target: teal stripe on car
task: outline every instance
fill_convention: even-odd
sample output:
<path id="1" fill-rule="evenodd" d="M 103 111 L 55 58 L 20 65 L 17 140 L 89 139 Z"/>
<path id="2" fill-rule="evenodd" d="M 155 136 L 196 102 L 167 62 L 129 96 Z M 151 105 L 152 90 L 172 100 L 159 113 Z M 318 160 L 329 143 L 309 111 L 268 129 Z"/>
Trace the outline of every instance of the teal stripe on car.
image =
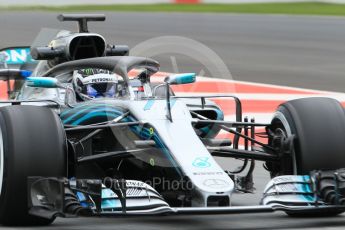
<path id="1" fill-rule="evenodd" d="M 210 137 L 212 137 L 216 135 L 218 133 L 215 133 L 213 129 L 210 128 L 214 126 L 215 125 L 208 125 L 200 129 L 201 132 Z M 217 116 L 216 120 L 224 120 L 224 114 L 221 110 L 217 109 L 216 110 Z"/>
<path id="2" fill-rule="evenodd" d="M 155 101 L 156 100 L 148 100 L 144 107 L 145 112 L 146 111 L 151 109 Z"/>
<path id="3" fill-rule="evenodd" d="M 147 140 L 151 138 L 155 141 L 156 145 L 161 149 L 176 170 L 179 175 L 183 177 L 183 173 L 182 172 L 176 163 L 176 162 L 173 158 L 168 148 L 167 147 L 158 135 L 159 134 L 154 133 L 152 136 L 150 133 L 149 128 L 143 128 L 139 126 L 134 126 L 132 129 L 132 131 L 136 133 L 140 138 Z"/>
<path id="4" fill-rule="evenodd" d="M 107 105 L 101 104 L 85 104 L 77 106 L 72 109 L 68 109 L 64 111 L 60 114 L 61 119 L 62 118 L 67 115 L 69 114 L 67 113 L 72 113 L 71 115 L 79 114 L 83 112 L 88 110 L 89 109 L 100 107 L 104 107 Z M 80 109 L 84 107 L 86 107 L 85 109 L 79 110 Z M 77 112 L 75 111 L 78 110 Z"/>
<path id="5" fill-rule="evenodd" d="M 97 117 L 110 117 L 114 119 L 117 117 L 122 115 L 125 111 L 121 108 L 109 106 L 103 104 L 91 105 L 90 104 L 86 105 L 84 105 L 74 108 L 64 112 L 64 113 L 60 115 L 66 118 L 62 119 L 64 124 L 79 125 L 88 120 Z M 183 174 L 176 162 L 173 158 L 169 150 L 158 135 L 155 133 L 151 136 L 149 129 L 141 126 L 131 126 L 130 129 L 141 138 L 146 140 L 152 138 L 155 142 L 158 147 L 163 151 L 163 153 L 171 163 L 176 170 L 181 177 Z M 122 122 L 129 122 L 138 121 L 134 117 L 130 116 L 124 118 Z M 76 120 L 77 117 L 83 114 L 85 114 Z M 66 116 L 70 113 L 73 113 L 69 116 Z M 77 110 L 81 108 L 84 109 Z M 172 101 L 173 103 L 176 101 Z M 76 119 L 75 121 L 72 119 Z"/>
<path id="6" fill-rule="evenodd" d="M 110 117 L 114 119 L 119 116 L 118 114 L 114 114 L 102 112 L 92 112 L 88 114 L 77 120 L 73 122 L 72 121 L 72 125 L 78 125 L 83 122 L 92 118 L 97 117 Z"/>
<path id="7" fill-rule="evenodd" d="M 104 107 L 105 108 L 99 109 L 97 108 L 96 110 L 92 110 L 89 112 L 84 114 L 83 116 L 84 116 L 90 113 L 99 112 L 112 112 L 118 114 L 118 116 L 122 115 L 124 113 L 121 111 L 117 110 L 113 108 L 107 107 L 108 108 Z M 83 113 L 81 112 L 77 114 L 76 114 L 65 119 L 63 121 L 64 124 L 68 124 L 69 122 L 73 121 L 73 119 L 77 117 Z M 86 110 L 82 111 L 84 112 L 88 111 Z"/>

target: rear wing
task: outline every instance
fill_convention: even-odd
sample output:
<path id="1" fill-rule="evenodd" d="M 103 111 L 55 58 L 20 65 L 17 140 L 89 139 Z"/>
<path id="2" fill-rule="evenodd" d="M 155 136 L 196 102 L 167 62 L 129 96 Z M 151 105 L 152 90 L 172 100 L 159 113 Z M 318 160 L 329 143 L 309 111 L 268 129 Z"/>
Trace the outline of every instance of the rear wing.
<path id="1" fill-rule="evenodd" d="M 30 67 L 36 66 L 37 62 L 36 60 L 32 59 L 32 58 L 30 54 L 30 47 L 28 46 L 20 46 L 16 47 L 11 47 L 0 49 L 0 69 L 7 68 L 14 68 L 23 69 L 24 64 L 26 66 L 30 65 Z"/>
<path id="2" fill-rule="evenodd" d="M 22 80 L 29 76 L 36 66 L 38 62 L 32 58 L 30 54 L 30 46 L 18 46 L 16 47 L 11 47 L 0 49 L 0 99 L 9 99 L 15 97 L 14 92 L 18 91 L 21 87 L 23 81 Z"/>

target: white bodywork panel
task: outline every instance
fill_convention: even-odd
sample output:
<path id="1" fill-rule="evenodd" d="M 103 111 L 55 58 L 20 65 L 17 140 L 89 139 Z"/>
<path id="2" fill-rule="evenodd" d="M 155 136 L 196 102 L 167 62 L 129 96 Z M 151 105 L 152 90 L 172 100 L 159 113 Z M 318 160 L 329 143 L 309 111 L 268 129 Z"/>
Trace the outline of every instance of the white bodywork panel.
<path id="1" fill-rule="evenodd" d="M 116 104 L 129 109 L 132 115 L 140 121 L 148 122 L 153 127 L 172 154 L 174 159 L 182 170 L 191 180 L 196 187 L 196 191 L 202 198 L 193 202 L 193 206 L 206 206 L 208 196 L 230 196 L 234 189 L 234 183 L 214 159 L 196 134 L 192 126 L 192 118 L 189 110 L 183 101 L 179 100 L 175 100 L 171 102 L 172 106 L 171 110 L 173 122 L 171 122 L 166 118 L 166 100 L 154 100 L 132 101 L 118 100 Z"/>
<path id="2" fill-rule="evenodd" d="M 305 206 L 315 204 L 316 198 L 313 189 L 312 183 L 310 176 L 305 176 L 288 175 L 284 176 L 279 176 L 274 178 L 267 184 L 265 189 L 263 198 L 261 203 L 264 205 L 284 205 Z M 321 205 L 323 203 L 317 202 Z"/>

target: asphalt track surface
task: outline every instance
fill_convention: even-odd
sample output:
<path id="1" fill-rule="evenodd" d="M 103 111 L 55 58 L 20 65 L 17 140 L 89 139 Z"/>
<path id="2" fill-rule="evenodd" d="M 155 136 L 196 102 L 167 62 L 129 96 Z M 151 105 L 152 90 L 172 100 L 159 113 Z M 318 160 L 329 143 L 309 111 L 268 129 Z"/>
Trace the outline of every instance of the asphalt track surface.
<path id="1" fill-rule="evenodd" d="M 108 13 L 106 23 L 91 24 L 90 30 L 104 35 L 108 41 L 117 44 L 127 44 L 132 47 L 145 40 L 161 36 L 171 35 L 191 38 L 204 44 L 216 52 L 229 68 L 233 79 L 238 80 L 334 91 L 345 92 L 345 18 L 341 18 L 290 16 L 263 16 L 249 15 L 158 13 Z M 284 213 L 262 214 L 199 216 L 141 217 L 125 218 L 58 219 L 49 229 L 204 229 L 314 229 L 318 228 L 331 229 L 342 229 L 345 224 L 345 215 L 333 218 L 289 218 Z M 75 29 L 75 24 L 70 22 L 62 24 L 55 19 L 56 13 L 22 12 L 0 12 L 0 47 L 30 44 L 42 27 L 67 29 L 71 30 Z M 245 205 L 258 204 L 261 191 L 269 178 L 259 162 L 255 174 L 257 195 L 235 195 L 233 205 L 247 204 Z M 200 71 L 204 67 L 196 61 L 189 61 L 189 57 L 181 55 L 175 55 L 177 65 L 180 72 Z M 173 71 L 175 65 L 171 60 L 171 55 L 161 55 L 156 57 L 161 63 L 163 71 Z M 228 78 L 230 76 L 211 76 Z M 225 165 L 229 162 L 221 162 Z"/>

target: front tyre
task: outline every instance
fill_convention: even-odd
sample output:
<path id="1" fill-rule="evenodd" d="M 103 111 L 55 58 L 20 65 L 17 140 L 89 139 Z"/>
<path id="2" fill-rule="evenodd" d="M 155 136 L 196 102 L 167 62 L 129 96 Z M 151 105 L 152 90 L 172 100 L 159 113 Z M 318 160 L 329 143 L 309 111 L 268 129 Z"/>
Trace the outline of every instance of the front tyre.
<path id="1" fill-rule="evenodd" d="M 27 177 L 32 176 L 55 177 L 62 177 L 66 176 L 66 167 L 67 163 L 66 152 L 66 139 L 64 130 L 59 117 L 50 109 L 43 107 L 33 106 L 16 105 L 0 108 L 0 207 L 0 222 L 4 225 L 47 225 L 52 223 L 55 218 L 51 219 L 46 219 L 29 215 L 28 213 L 27 186 Z"/>
<path id="2" fill-rule="evenodd" d="M 289 158 L 285 159 L 279 163 L 267 162 L 270 167 L 272 176 L 287 175 L 307 175 L 314 170 L 333 170 L 345 168 L 345 114 L 342 105 L 336 100 L 329 98 L 305 98 L 286 102 L 280 105 L 272 120 L 270 130 L 276 135 L 286 138 L 294 135 L 293 149 L 292 154 Z M 313 216 L 329 216 L 339 214 L 339 210 L 332 213 L 314 213 Z M 303 213 L 298 216 L 305 216 Z M 271 145 L 274 141 L 270 140 Z"/>

